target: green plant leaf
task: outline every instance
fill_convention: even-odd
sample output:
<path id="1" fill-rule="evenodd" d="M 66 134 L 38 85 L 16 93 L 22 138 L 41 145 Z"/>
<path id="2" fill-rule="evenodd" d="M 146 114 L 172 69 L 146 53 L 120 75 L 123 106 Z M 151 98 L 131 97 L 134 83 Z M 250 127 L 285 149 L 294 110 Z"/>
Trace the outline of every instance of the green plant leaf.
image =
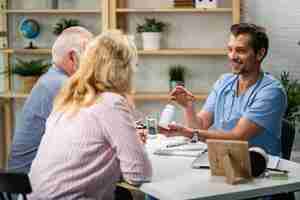
<path id="1" fill-rule="evenodd" d="M 53 33 L 56 35 L 62 34 L 60 33 L 63 32 L 64 29 L 74 26 L 79 26 L 80 23 L 79 20 L 75 19 L 69 19 L 63 18 L 59 20 L 53 27 Z"/>
<path id="2" fill-rule="evenodd" d="M 287 96 L 288 106 L 286 111 L 284 117 L 285 118 L 295 124 L 296 122 L 300 122 L 300 112 L 299 114 L 300 108 L 300 83 L 296 80 L 291 79 L 290 74 L 290 73 L 286 71 L 282 71 L 282 72 L 280 75 L 280 80 L 282 84 L 286 91 Z"/>
<path id="3" fill-rule="evenodd" d="M 169 75 L 171 82 L 172 80 L 175 81 L 182 81 L 184 82 L 186 71 L 186 67 L 182 65 L 178 64 L 176 65 L 171 65 L 169 69 Z"/>
<path id="4" fill-rule="evenodd" d="M 12 73 L 15 74 L 17 74 L 21 76 L 39 76 L 46 72 L 48 68 L 49 68 L 51 64 L 47 63 L 46 64 L 44 59 L 39 59 L 27 61 L 21 60 L 20 58 L 16 58 L 16 63 L 12 69 Z"/>
<path id="5" fill-rule="evenodd" d="M 146 32 L 162 32 L 166 26 L 167 25 L 163 22 L 158 21 L 154 18 L 145 18 L 145 22 L 142 25 L 138 24 L 137 25 L 136 31 L 139 33 Z"/>

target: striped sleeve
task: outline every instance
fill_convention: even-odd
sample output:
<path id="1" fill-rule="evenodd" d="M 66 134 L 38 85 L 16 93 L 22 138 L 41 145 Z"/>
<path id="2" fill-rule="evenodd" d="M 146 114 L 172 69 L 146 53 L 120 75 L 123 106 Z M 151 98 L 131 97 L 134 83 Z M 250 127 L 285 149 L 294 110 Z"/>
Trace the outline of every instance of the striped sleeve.
<path id="1" fill-rule="evenodd" d="M 145 150 L 137 135 L 132 116 L 130 111 L 125 101 L 118 101 L 114 105 L 106 115 L 105 118 L 106 118 L 105 122 L 107 131 L 107 137 L 115 151 L 120 162 L 120 166 L 123 177 L 127 182 L 134 184 L 139 184 L 142 182 L 149 181 L 152 175 L 152 171 L 151 164 L 149 160 Z"/>

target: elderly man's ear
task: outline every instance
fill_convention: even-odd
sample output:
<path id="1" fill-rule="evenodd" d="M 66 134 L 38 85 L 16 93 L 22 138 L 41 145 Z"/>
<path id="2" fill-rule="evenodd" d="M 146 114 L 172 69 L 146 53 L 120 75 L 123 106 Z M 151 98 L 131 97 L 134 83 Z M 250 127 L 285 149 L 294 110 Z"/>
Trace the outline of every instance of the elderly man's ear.
<path id="1" fill-rule="evenodd" d="M 75 73 L 76 69 L 77 70 L 79 66 L 80 57 L 78 52 L 74 50 L 73 50 L 69 52 L 69 59 L 71 63 L 71 69 L 70 69 L 72 72 L 72 74 Z"/>

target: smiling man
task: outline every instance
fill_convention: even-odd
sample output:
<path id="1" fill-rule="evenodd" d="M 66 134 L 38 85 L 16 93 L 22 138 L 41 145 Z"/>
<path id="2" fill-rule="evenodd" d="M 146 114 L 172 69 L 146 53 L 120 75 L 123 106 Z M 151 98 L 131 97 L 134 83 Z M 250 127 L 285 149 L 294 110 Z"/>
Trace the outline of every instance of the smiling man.
<path id="1" fill-rule="evenodd" d="M 259 146 L 265 149 L 269 153 L 275 155 L 280 155 L 281 149 L 280 143 L 281 131 L 281 121 L 287 106 L 287 100 L 286 95 L 279 81 L 269 74 L 262 71 L 261 66 L 263 60 L 267 54 L 269 45 L 268 37 L 263 28 L 253 24 L 241 23 L 232 25 L 230 38 L 227 46 L 229 63 L 233 73 L 224 74 L 214 85 L 201 111 L 196 113 L 194 107 L 194 98 L 193 94 L 181 86 L 177 86 L 171 93 L 172 98 L 184 108 L 185 116 L 187 123 L 187 127 L 180 127 L 175 125 L 171 125 L 169 130 L 165 131 L 166 136 L 170 136 L 174 135 L 174 130 L 180 132 L 184 135 L 190 137 L 197 136 L 204 141 L 207 139 L 244 140 L 249 141 L 249 146 Z"/>

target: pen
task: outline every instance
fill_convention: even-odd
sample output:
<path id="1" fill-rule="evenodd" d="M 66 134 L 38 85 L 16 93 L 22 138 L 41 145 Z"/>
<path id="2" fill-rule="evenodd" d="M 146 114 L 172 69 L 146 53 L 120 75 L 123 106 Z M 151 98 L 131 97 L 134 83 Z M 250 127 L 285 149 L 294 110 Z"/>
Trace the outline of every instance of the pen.
<path id="1" fill-rule="evenodd" d="M 179 143 L 175 143 L 166 145 L 167 149 L 168 148 L 176 147 L 188 144 L 188 142 L 177 142 Z"/>
<path id="2" fill-rule="evenodd" d="M 289 173 L 289 171 L 287 170 L 278 169 L 274 168 L 266 168 L 270 171 L 279 172 L 285 173 Z"/>
<path id="3" fill-rule="evenodd" d="M 208 166 L 200 166 L 197 168 L 202 169 L 210 169 L 210 167 Z"/>

